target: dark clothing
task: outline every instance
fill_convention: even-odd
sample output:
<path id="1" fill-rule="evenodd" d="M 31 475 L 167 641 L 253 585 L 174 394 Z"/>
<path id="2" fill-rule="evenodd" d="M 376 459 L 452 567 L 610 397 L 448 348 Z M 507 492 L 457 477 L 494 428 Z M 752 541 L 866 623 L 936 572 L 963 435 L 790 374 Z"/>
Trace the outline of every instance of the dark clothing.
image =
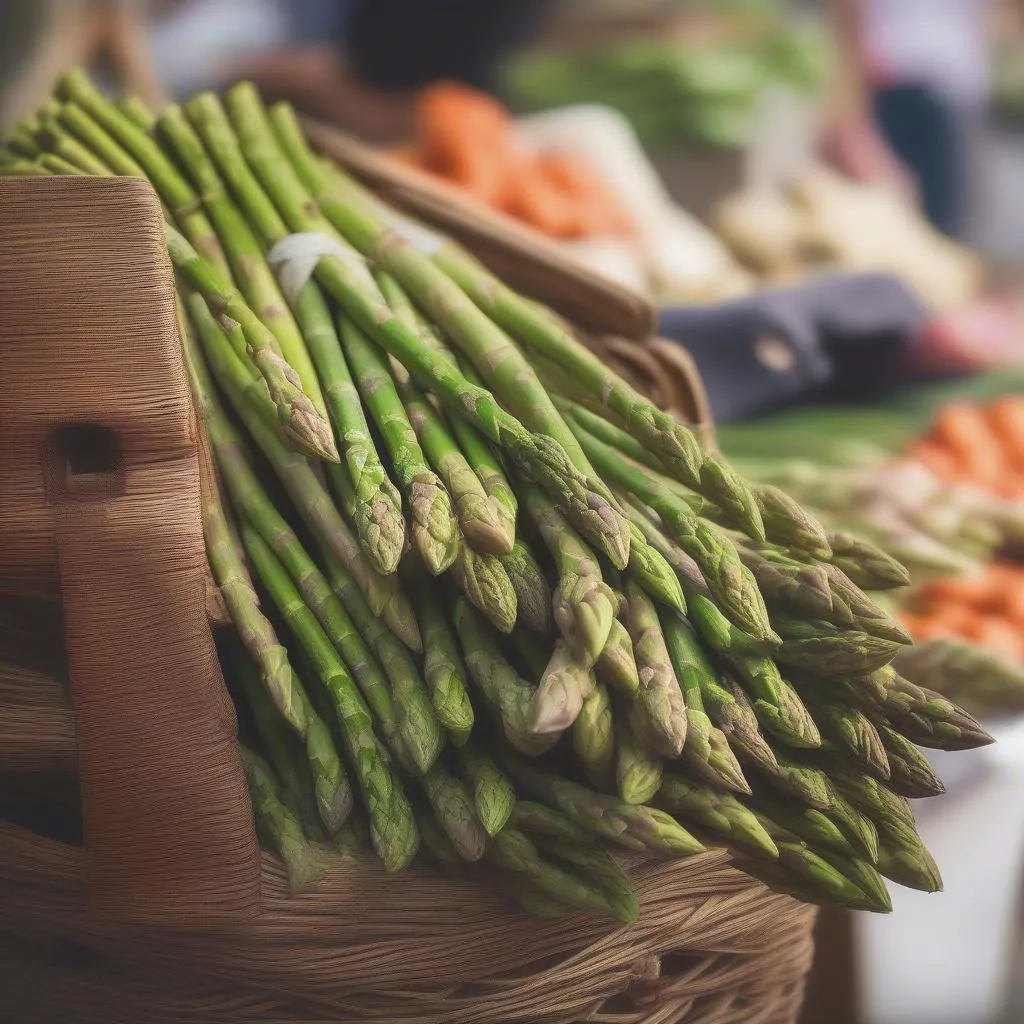
<path id="1" fill-rule="evenodd" d="M 837 274 L 820 277 L 798 286 L 764 291 L 718 305 L 661 310 L 659 334 L 683 343 L 698 365 L 715 419 L 721 422 L 746 418 L 823 393 L 842 399 L 864 399 L 877 393 L 895 380 L 901 359 L 920 334 L 927 315 L 919 302 L 897 278 L 882 274 Z"/>
<path id="2" fill-rule="evenodd" d="M 350 8 L 344 30 L 344 42 L 355 70 L 367 84 L 385 90 L 413 90 L 438 79 L 454 79 L 479 88 L 494 89 L 498 60 L 527 43 L 537 31 L 554 0 L 349 0 Z"/>
<path id="3" fill-rule="evenodd" d="M 877 124 L 895 154 L 914 174 L 918 182 L 924 209 L 930 221 L 942 232 L 953 237 L 961 237 L 966 225 L 969 197 L 969 156 L 967 140 L 969 115 L 958 109 L 954 103 L 929 86 L 915 84 L 898 84 L 881 88 L 874 96 L 874 111 Z"/>

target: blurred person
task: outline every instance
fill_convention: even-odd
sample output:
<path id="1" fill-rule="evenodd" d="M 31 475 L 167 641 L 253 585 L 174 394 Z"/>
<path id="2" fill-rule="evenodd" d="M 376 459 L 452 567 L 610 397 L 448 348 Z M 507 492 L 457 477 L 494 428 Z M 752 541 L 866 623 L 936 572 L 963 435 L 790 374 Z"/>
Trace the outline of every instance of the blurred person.
<path id="1" fill-rule="evenodd" d="M 988 30 L 993 0 L 829 0 L 837 31 L 841 53 L 839 90 L 833 123 L 826 139 L 826 151 L 842 170 L 861 180 L 884 180 L 907 191 L 916 190 L 926 215 L 938 229 L 954 237 L 964 237 L 971 216 L 980 138 L 984 123 L 989 84 Z"/>

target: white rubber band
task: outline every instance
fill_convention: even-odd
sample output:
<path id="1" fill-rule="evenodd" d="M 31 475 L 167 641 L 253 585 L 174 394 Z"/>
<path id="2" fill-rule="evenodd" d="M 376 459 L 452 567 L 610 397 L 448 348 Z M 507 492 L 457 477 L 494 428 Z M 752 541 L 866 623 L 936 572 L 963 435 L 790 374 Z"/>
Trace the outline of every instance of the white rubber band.
<path id="1" fill-rule="evenodd" d="M 352 247 L 336 239 L 319 232 L 293 233 L 275 243 L 268 253 L 267 258 L 288 298 L 293 302 L 312 276 L 321 257 L 328 255 L 334 255 L 356 264 L 365 270 L 366 259 Z"/>

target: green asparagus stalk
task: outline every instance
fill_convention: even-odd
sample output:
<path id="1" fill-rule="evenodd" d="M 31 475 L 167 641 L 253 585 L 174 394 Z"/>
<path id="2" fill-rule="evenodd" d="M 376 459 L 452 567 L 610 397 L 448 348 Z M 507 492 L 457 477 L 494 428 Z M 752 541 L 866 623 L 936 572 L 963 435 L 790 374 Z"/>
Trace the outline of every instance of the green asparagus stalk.
<path id="1" fill-rule="evenodd" d="M 635 706 L 630 714 L 619 714 L 615 724 L 617 790 L 622 799 L 628 804 L 644 804 L 653 799 L 661 784 L 664 767 L 662 759 L 645 745 L 639 735 L 643 727 L 642 722 L 635 725 L 636 711 Z"/>
<path id="2" fill-rule="evenodd" d="M 662 628 L 676 678 L 682 690 L 687 712 L 687 732 L 683 750 L 683 756 L 695 774 L 707 784 L 741 793 L 750 793 L 750 788 L 725 734 L 712 723 L 704 708 L 702 687 L 718 684 L 713 669 L 704 653 L 691 626 L 684 618 L 666 613 L 662 618 Z"/>
<path id="3" fill-rule="evenodd" d="M 526 485 L 521 491 L 526 509 L 537 527 L 554 561 L 559 579 L 554 598 L 554 619 L 560 631 L 583 665 L 589 668 L 595 664 L 607 642 L 615 615 L 615 599 L 610 587 L 604 582 L 597 559 L 588 547 L 571 528 L 549 497 L 539 488 Z"/>
<path id="4" fill-rule="evenodd" d="M 608 788 L 614 776 L 615 750 L 614 719 L 608 690 L 601 683 L 596 682 L 592 693 L 584 700 L 582 709 L 572 726 L 572 743 L 574 751 L 583 765 L 587 777 L 591 784 L 599 788 Z"/>
<path id="5" fill-rule="evenodd" d="M 510 633 L 516 624 L 518 612 L 517 595 L 510 578 L 501 560 L 495 556 L 476 551 L 464 542 L 460 542 L 455 562 L 450 570 L 451 577 L 464 595 L 484 614 L 491 623 L 503 633 Z"/>
<path id="6" fill-rule="evenodd" d="M 489 849 L 489 858 L 495 863 L 509 870 L 523 874 L 541 891 L 570 906 L 602 914 L 614 915 L 615 911 L 608 899 L 599 889 L 556 866 L 543 860 L 534 844 L 522 833 L 511 827 L 506 827 L 492 839 Z"/>
<path id="7" fill-rule="evenodd" d="M 462 858 L 471 862 L 480 860 L 484 855 L 487 836 L 476 814 L 473 797 L 463 783 L 448 772 L 442 763 L 438 761 L 421 779 L 423 789 L 439 823 Z"/>
<path id="8" fill-rule="evenodd" d="M 373 846 L 388 871 L 401 870 L 415 855 L 420 842 L 410 803 L 400 783 L 390 770 L 386 753 L 373 731 L 371 713 L 340 657 L 270 549 L 255 530 L 243 523 L 243 538 L 248 554 L 267 590 L 314 666 L 335 707 L 349 760 L 354 766 L 365 804 L 369 813 Z"/>
<path id="9" fill-rule="evenodd" d="M 923 844 L 919 842 L 910 847 L 893 843 L 885 836 L 881 836 L 878 860 L 878 870 L 884 876 L 902 885 L 921 891 L 932 893 L 942 891 L 943 885 L 940 872 L 933 858 Z"/>
<path id="10" fill-rule="evenodd" d="M 836 565 L 827 564 L 822 567 L 827 575 L 834 601 L 842 600 L 850 609 L 853 618 L 859 625 L 862 630 L 872 635 L 901 644 L 909 644 L 914 641 L 908 631 L 865 593 Z"/>
<path id="11" fill-rule="evenodd" d="M 717 680 L 702 676 L 700 680 L 701 697 L 709 717 L 725 736 L 731 748 L 749 763 L 769 773 L 778 769 L 778 764 L 771 746 L 763 736 L 753 707 L 743 688 L 727 676 Z"/>
<path id="12" fill-rule="evenodd" d="M 280 855 L 285 864 L 292 893 L 298 893 L 308 890 L 322 878 L 328 863 L 318 849 L 306 840 L 300 823 L 283 803 L 272 771 L 265 761 L 252 751 L 244 747 L 240 747 L 245 775 L 259 835 L 262 841 Z"/>
<path id="13" fill-rule="evenodd" d="M 281 353 L 296 373 L 305 392 L 324 419 L 328 413 L 315 368 L 298 325 L 266 260 L 260 240 L 225 190 L 224 183 L 207 154 L 200 139 L 179 106 L 172 104 L 164 108 L 159 119 L 159 130 L 170 143 L 179 160 L 192 179 L 217 232 L 242 295 L 277 341 Z"/>
<path id="14" fill-rule="evenodd" d="M 539 735 L 559 735 L 572 726 L 579 716 L 585 701 L 594 691 L 595 681 L 589 670 L 578 658 L 573 651 L 564 640 L 557 642 L 533 697 L 530 720 L 531 731 Z"/>
<path id="15" fill-rule="evenodd" d="M 509 555 L 515 540 L 508 533 L 494 503 L 490 501 L 473 467 L 465 457 L 443 417 L 413 383 L 404 367 L 392 360 L 392 369 L 398 394 L 419 442 L 429 461 L 451 495 L 459 524 L 468 543 L 477 551 L 500 556 Z"/>
<path id="16" fill-rule="evenodd" d="M 623 519 L 607 498 L 591 489 L 585 475 L 572 463 L 562 446 L 550 436 L 528 431 L 520 421 L 500 407 L 492 394 L 473 385 L 444 358 L 429 348 L 390 309 L 372 278 L 368 282 L 364 267 L 331 254 L 318 260 L 316 276 L 347 313 L 388 353 L 408 368 L 419 385 L 435 393 L 453 415 L 461 415 L 508 455 L 519 474 L 542 485 L 558 501 L 581 532 L 593 540 L 615 565 L 624 566 L 628 560 L 629 535 Z M 321 231 L 323 218 L 309 213 L 315 204 L 279 151 L 256 91 L 243 82 L 228 92 L 229 107 L 245 153 L 293 231 Z"/>
<path id="17" fill-rule="evenodd" d="M 740 558 L 752 573 L 765 600 L 771 606 L 791 610 L 797 614 L 813 618 L 833 620 L 833 599 L 828 576 L 824 566 L 816 564 L 806 564 L 767 550 L 759 550 L 750 546 L 742 545 L 737 548 Z"/>
<path id="18" fill-rule="evenodd" d="M 833 852 L 853 858 L 858 857 L 858 851 L 842 830 L 827 813 L 760 792 L 751 800 L 751 806 L 783 829 L 791 832 L 800 840 L 819 850 Z"/>
<path id="19" fill-rule="evenodd" d="M 429 855 L 448 875 L 457 876 L 464 872 L 466 863 L 438 821 L 429 805 L 424 806 L 420 803 L 414 803 L 415 820 L 422 842 L 421 849 Z"/>
<path id="20" fill-rule="evenodd" d="M 878 728 L 887 753 L 891 774 L 888 786 L 895 792 L 906 797 L 917 798 L 940 795 L 946 791 L 944 785 L 928 761 L 914 745 L 894 729 L 884 725 Z"/>
<path id="21" fill-rule="evenodd" d="M 870 542 L 839 531 L 828 533 L 828 541 L 834 556 L 830 560 L 856 585 L 869 590 L 882 590 L 903 587 L 911 584 L 910 576 L 904 566 Z"/>
<path id="22" fill-rule="evenodd" d="M 292 446 L 316 458 L 337 462 L 339 458 L 330 426 L 320 415 L 305 393 L 295 372 L 278 353 L 276 340 L 244 300 L 239 292 L 208 262 L 202 258 L 183 236 L 168 224 L 165 228 L 168 250 L 175 267 L 206 300 L 215 314 L 227 318 L 241 326 L 249 355 L 262 376 L 276 408 L 282 431 Z"/>
<path id="23" fill-rule="evenodd" d="M 42 121 L 36 135 L 42 151 L 52 153 L 73 164 L 87 174 L 102 176 L 108 176 L 113 173 L 112 169 L 78 139 L 60 124 L 56 116 Z"/>
<path id="24" fill-rule="evenodd" d="M 642 717 L 637 723 L 641 738 L 657 753 L 666 758 L 676 758 L 682 753 L 687 733 L 687 715 L 682 691 L 675 675 L 656 609 L 644 591 L 632 581 L 626 581 L 627 624 L 633 643 L 640 683 L 636 698 Z"/>
<path id="25" fill-rule="evenodd" d="M 819 676 L 841 675 L 873 672 L 891 662 L 900 649 L 900 644 L 857 630 L 843 630 L 823 620 L 799 620 L 781 616 L 776 617 L 775 624 L 784 642 L 774 655 L 781 663 L 806 673 Z"/>
<path id="26" fill-rule="evenodd" d="M 157 117 L 149 107 L 139 96 L 131 94 L 120 97 L 116 102 L 117 109 L 143 131 L 149 133 L 155 131 L 157 123 Z"/>
<path id="27" fill-rule="evenodd" d="M 194 190 L 156 142 L 102 96 L 82 70 L 74 69 L 64 74 L 58 83 L 57 93 L 62 99 L 78 104 L 92 119 L 138 162 L 170 210 L 176 222 L 180 224 L 184 235 L 204 260 L 213 267 L 218 277 L 230 280 L 230 270 L 218 236 L 206 215 Z M 114 170 L 119 171 L 109 160 L 105 160 Z"/>
<path id="28" fill-rule="evenodd" d="M 637 693 L 640 683 L 631 637 L 624 624 L 615 618 L 612 623 L 608 639 L 595 666 L 595 670 L 598 680 L 612 689 L 627 697 L 631 697 Z"/>
<path id="29" fill-rule="evenodd" d="M 187 297 L 187 306 L 203 343 L 203 348 L 218 382 L 228 395 L 251 435 L 266 456 L 289 492 L 300 514 L 320 543 L 336 557 L 354 577 L 375 614 L 382 616 L 387 624 L 413 650 L 423 649 L 416 620 L 395 576 L 381 576 L 375 572 L 307 460 L 286 447 L 275 431 L 266 425 L 269 402 L 259 377 L 236 357 L 221 325 L 212 315 L 201 296 L 193 294 Z M 258 524 L 271 515 L 280 518 L 256 480 L 242 491 L 249 503 L 259 502 L 262 514 L 252 520 Z"/>
<path id="30" fill-rule="evenodd" d="M 693 821 L 710 832 L 759 856 L 775 860 L 779 855 L 776 846 L 753 812 L 735 797 L 677 775 L 665 775 L 658 791 L 657 802 L 680 816 Z"/>
<path id="31" fill-rule="evenodd" d="M 317 842 L 326 842 L 327 834 L 321 823 L 315 797 L 315 782 L 308 768 L 301 764 L 304 752 L 287 722 L 274 704 L 263 685 L 257 666 L 250 658 L 239 653 L 233 660 L 233 677 L 238 681 L 254 722 L 261 752 L 265 755 L 280 782 L 280 799 L 298 819 L 307 838 Z"/>
<path id="32" fill-rule="evenodd" d="M 863 711 L 830 701 L 821 695 L 823 699 L 811 701 L 810 708 L 825 737 L 847 752 L 857 765 L 883 781 L 887 781 L 890 776 L 889 762 L 884 745 L 876 727 Z"/>
<path id="33" fill-rule="evenodd" d="M 499 652 L 496 634 L 465 598 L 459 597 L 454 603 L 453 622 L 461 644 L 465 663 L 472 679 L 498 718 L 505 737 L 513 747 L 531 756 L 545 752 L 558 740 L 558 735 L 536 735 L 530 729 L 534 688 L 519 676 L 515 669 Z"/>
<path id="34" fill-rule="evenodd" d="M 511 782 L 483 748 L 472 742 L 468 742 L 458 750 L 459 763 L 463 774 L 472 791 L 477 817 L 488 836 L 494 837 L 504 828 L 512 814 L 516 801 L 516 794 Z"/>
<path id="35" fill-rule="evenodd" d="M 627 804 L 615 797 L 597 793 L 576 783 L 553 774 L 508 753 L 506 763 L 514 782 L 528 791 L 555 803 L 572 821 L 586 830 L 634 852 L 650 851 L 675 856 L 686 856 L 703 851 L 703 846 L 669 815 L 655 808 Z"/>
<path id="36" fill-rule="evenodd" d="M 515 828 L 535 836 L 567 840 L 576 845 L 591 843 L 591 834 L 562 812 L 544 804 L 529 800 L 517 799 L 510 821 Z"/>
<path id="37" fill-rule="evenodd" d="M 507 573 L 515 593 L 518 613 L 517 621 L 521 621 L 539 634 L 546 636 L 553 631 L 552 591 L 544 573 L 532 551 L 523 539 L 517 535 L 511 552 L 501 558 L 501 564 Z"/>
<path id="38" fill-rule="evenodd" d="M 579 437 L 583 449 L 595 466 L 611 483 L 630 492 L 657 512 L 675 541 L 697 563 L 718 606 L 737 626 L 758 639 L 770 638 L 772 632 L 763 600 L 751 573 L 741 562 L 734 546 L 728 538 L 695 515 L 687 504 L 653 474 L 581 431 Z"/>
<path id="39" fill-rule="evenodd" d="M 587 878 L 598 886 L 611 906 L 615 917 L 624 923 L 632 923 L 639 915 L 639 905 L 628 877 L 615 860 L 606 852 L 586 841 L 582 844 L 558 838 L 540 837 L 536 844 L 540 850 L 568 864 L 585 870 Z"/>
<path id="40" fill-rule="evenodd" d="M 884 784 L 869 776 L 834 769 L 830 774 L 830 779 L 835 789 L 857 808 L 870 817 L 882 832 L 888 829 L 903 830 L 915 828 L 913 812 L 907 799 L 894 793 Z"/>
<path id="41" fill-rule="evenodd" d="M 973 749 L 993 742 L 992 738 L 972 716 L 942 695 L 912 683 L 898 674 L 889 666 L 873 675 L 882 686 L 881 708 L 902 735 L 919 746 L 949 750 Z"/>
<path id="42" fill-rule="evenodd" d="M 405 577 L 422 632 L 424 650 L 423 673 L 431 692 L 435 714 L 455 745 L 460 747 L 466 742 L 474 723 L 474 711 L 468 692 L 468 676 L 455 637 L 436 598 L 436 594 L 431 593 L 424 574 L 415 567 L 409 567 Z"/>

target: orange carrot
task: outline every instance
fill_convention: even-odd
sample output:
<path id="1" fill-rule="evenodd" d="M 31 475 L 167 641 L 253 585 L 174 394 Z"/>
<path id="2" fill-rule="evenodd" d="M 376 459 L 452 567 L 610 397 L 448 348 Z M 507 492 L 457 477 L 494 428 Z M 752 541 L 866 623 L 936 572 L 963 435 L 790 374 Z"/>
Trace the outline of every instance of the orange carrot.
<path id="1" fill-rule="evenodd" d="M 1019 626 L 999 616 L 980 617 L 967 635 L 980 644 L 996 652 L 1004 654 L 1014 660 L 1024 659 L 1024 640 Z"/>
<path id="2" fill-rule="evenodd" d="M 1020 471 L 1024 471 L 1024 397 L 1016 395 L 1007 395 L 991 403 L 986 410 L 986 417 L 992 429 L 1002 441 L 1006 459 Z"/>
<path id="3" fill-rule="evenodd" d="M 625 235 L 630 233 L 631 227 L 629 220 L 619 206 L 615 196 L 592 167 L 572 154 L 561 151 L 550 151 L 539 156 L 537 162 L 541 171 L 565 196 L 573 199 L 579 213 L 579 233 L 583 236 L 614 235 Z"/>
<path id="4" fill-rule="evenodd" d="M 537 162 L 531 160 L 520 163 L 516 170 L 514 190 L 508 195 L 505 207 L 508 212 L 532 225 L 544 233 L 556 238 L 568 238 L 578 234 L 578 224 L 573 205 L 556 185 L 548 179 Z"/>
<path id="5" fill-rule="evenodd" d="M 920 588 L 920 595 L 924 600 L 951 607 L 964 606 L 979 608 L 997 606 L 1001 596 L 1002 582 L 986 571 L 968 576 L 946 577 L 929 581 Z"/>
<path id="6" fill-rule="evenodd" d="M 926 466 L 935 476 L 942 480 L 952 482 L 962 476 L 962 471 L 953 453 L 947 448 L 932 440 L 923 438 L 914 442 L 910 447 L 907 454 L 912 458 Z"/>
<path id="7" fill-rule="evenodd" d="M 500 103 L 485 94 L 453 82 L 440 82 L 421 91 L 416 108 L 418 144 L 422 160 L 427 167 L 443 174 L 489 205 L 501 206 L 510 183 L 514 148 L 509 116 Z"/>
<path id="8" fill-rule="evenodd" d="M 996 483 L 1007 469 L 1001 440 L 992 428 L 982 411 L 967 403 L 955 402 L 947 405 L 940 411 L 933 428 L 932 437 L 946 446 L 962 465 L 966 478 L 980 485 L 990 485 Z"/>

